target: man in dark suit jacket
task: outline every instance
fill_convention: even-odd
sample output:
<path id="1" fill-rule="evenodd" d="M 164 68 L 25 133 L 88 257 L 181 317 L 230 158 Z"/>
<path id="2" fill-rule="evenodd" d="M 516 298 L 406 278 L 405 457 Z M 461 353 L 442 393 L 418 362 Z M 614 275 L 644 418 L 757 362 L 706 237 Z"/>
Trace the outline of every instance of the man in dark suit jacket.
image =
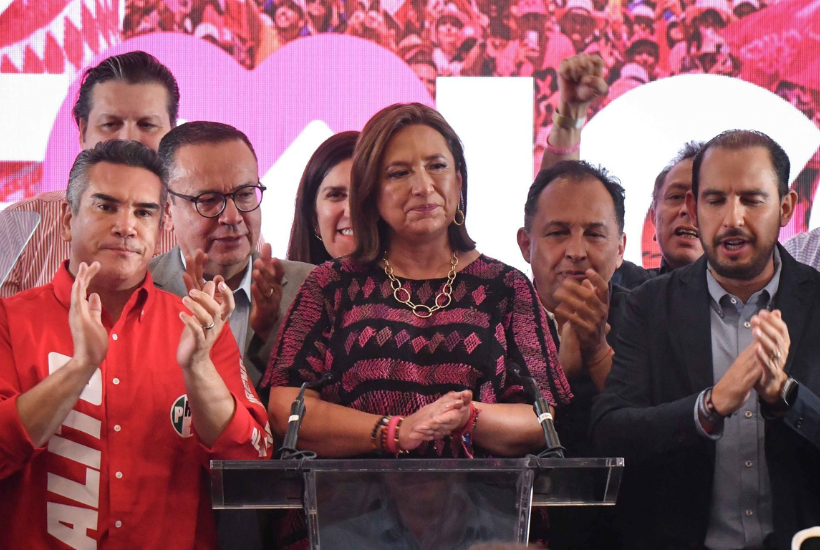
<path id="1" fill-rule="evenodd" d="M 572 403 L 556 411 L 556 429 L 569 457 L 587 457 L 593 455 L 588 436 L 589 417 L 592 399 L 600 390 L 612 364 L 610 343 L 617 333 L 618 318 L 627 290 L 610 283 L 613 272 L 622 262 L 625 242 L 624 225 L 624 190 L 606 171 L 578 161 L 562 161 L 540 172 L 530 188 L 525 206 L 525 226 L 518 231 L 518 241 L 523 256 L 532 266 L 533 276 L 540 300 L 549 318 L 548 325 L 574 396 Z M 550 508 L 549 548 L 597 549 L 605 544 L 608 549 L 617 549 L 616 535 L 607 526 L 612 510 L 569 508 Z"/>
<path id="2" fill-rule="evenodd" d="M 787 550 L 794 532 L 820 522 L 820 345 L 820 273 L 796 262 L 777 242 L 779 228 L 789 222 L 797 196 L 788 189 L 789 160 L 784 151 L 767 136 L 754 132 L 730 131 L 713 138 L 694 159 L 693 188 L 686 201 L 697 222 L 705 254 L 698 262 L 650 281 L 632 292 L 623 311 L 613 366 L 603 392 L 594 401 L 590 432 L 600 452 L 627 458 L 619 502 L 627 548 L 753 548 Z"/>

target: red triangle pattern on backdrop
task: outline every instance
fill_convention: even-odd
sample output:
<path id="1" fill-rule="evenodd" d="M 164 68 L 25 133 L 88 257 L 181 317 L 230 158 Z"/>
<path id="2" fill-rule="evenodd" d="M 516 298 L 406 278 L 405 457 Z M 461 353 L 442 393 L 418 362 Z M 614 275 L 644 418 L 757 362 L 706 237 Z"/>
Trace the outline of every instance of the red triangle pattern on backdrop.
<path id="1" fill-rule="evenodd" d="M 0 40 L 0 73 L 61 74 L 67 71 L 77 73 L 94 56 L 108 47 L 120 41 L 119 22 L 119 2 L 115 0 L 40 0 L 38 13 L 44 17 L 32 18 L 30 1 L 27 5 L 25 17 L 21 10 L 12 9 L 16 2 L 0 15 L 0 29 L 17 29 L 12 34 L 18 41 Z M 41 22 L 39 27 L 32 29 L 28 21 L 36 18 Z M 29 29 L 28 34 L 22 35 L 17 31 L 24 27 Z M 46 15 L 50 16 L 46 23 L 41 23 Z M 9 38 L 9 34 L 2 37 Z"/>

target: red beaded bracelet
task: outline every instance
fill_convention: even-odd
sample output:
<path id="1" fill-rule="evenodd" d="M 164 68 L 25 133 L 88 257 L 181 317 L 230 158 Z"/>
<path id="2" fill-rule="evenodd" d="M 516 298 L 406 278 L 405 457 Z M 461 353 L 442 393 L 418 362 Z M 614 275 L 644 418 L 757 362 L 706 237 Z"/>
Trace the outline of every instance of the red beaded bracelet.
<path id="1" fill-rule="evenodd" d="M 480 412 L 480 411 L 472 401 L 470 404 L 470 416 L 465 424 L 462 428 L 451 433 L 451 437 L 460 439 L 461 443 L 466 455 L 470 458 L 473 458 L 473 452 L 471 451 L 472 443 L 471 433 L 476 427 Z"/>

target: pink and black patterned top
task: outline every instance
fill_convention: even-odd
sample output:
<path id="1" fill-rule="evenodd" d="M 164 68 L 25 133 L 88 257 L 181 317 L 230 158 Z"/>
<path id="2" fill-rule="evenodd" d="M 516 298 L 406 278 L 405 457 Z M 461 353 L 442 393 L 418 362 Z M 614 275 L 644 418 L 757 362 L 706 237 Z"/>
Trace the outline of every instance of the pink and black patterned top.
<path id="1" fill-rule="evenodd" d="M 557 360 L 557 353 L 535 292 L 528 278 L 517 269 L 482 255 L 456 275 L 451 305 L 426 319 L 417 318 L 408 307 L 395 300 L 387 275 L 377 265 L 365 266 L 346 259 L 328 262 L 311 271 L 293 302 L 274 349 L 262 386 L 297 386 L 316 379 L 332 368 L 338 380 L 322 390 L 321 397 L 327 401 L 377 415 L 409 415 L 450 391 L 472 390 L 474 400 L 489 403 L 525 402 L 523 389 L 508 378 L 507 370 L 513 363 L 524 367 L 536 381 L 545 399 L 552 405 L 567 403 L 571 397 L 569 385 Z M 430 304 L 447 279 L 401 280 L 415 303 Z M 430 457 L 463 457 L 463 447 L 448 439 L 420 446 L 412 455 Z M 485 455 L 478 448 L 475 455 Z"/>

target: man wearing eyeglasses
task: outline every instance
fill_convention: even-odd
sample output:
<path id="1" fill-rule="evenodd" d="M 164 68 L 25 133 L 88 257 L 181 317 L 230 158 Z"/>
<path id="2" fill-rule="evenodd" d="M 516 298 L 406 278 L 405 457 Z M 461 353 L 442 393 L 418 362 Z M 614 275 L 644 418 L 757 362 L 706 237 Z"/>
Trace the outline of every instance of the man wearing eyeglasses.
<path id="1" fill-rule="evenodd" d="M 173 229 L 178 245 L 167 253 L 154 258 L 149 266 L 156 286 L 183 297 L 193 288 L 199 288 L 208 280 L 220 278 L 233 290 L 236 307 L 230 318 L 230 326 L 240 348 L 251 382 L 256 386 L 265 370 L 272 345 L 279 325 L 302 282 L 313 266 L 298 262 L 281 261 L 271 257 L 270 244 L 264 245 L 261 255 L 254 251 L 261 229 L 261 202 L 265 188 L 259 181 L 256 155 L 246 135 L 232 126 L 213 122 L 190 122 L 177 127 L 167 134 L 160 143 L 159 154 L 169 174 L 168 223 Z"/>

